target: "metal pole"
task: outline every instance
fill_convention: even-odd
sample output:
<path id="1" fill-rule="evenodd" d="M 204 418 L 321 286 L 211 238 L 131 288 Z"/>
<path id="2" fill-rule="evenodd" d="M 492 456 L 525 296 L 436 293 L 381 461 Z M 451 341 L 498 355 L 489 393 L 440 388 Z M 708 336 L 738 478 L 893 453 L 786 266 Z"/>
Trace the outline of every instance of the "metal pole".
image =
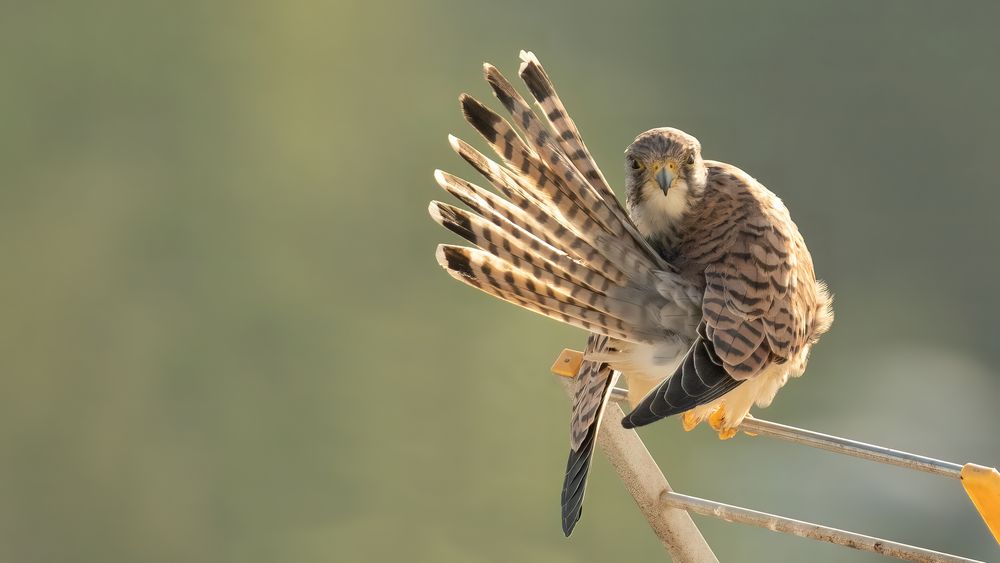
<path id="1" fill-rule="evenodd" d="M 684 510 L 664 506 L 660 500 L 661 493 L 671 489 L 662 472 L 635 431 L 626 429 L 616 422 L 625 416 L 618 404 L 607 405 L 604 422 L 598 434 L 598 443 L 668 553 L 675 563 L 718 563 L 718 560 L 688 512 Z M 572 382 L 564 379 L 564 388 L 572 400 L 573 394 Z"/>
<path id="2" fill-rule="evenodd" d="M 1000 542 L 1000 474 L 996 469 L 969 463 L 962 465 L 892 449 L 748 417 L 740 424 L 740 429 L 751 435 L 765 435 L 792 442 L 864 459 L 911 469 L 960 480 L 966 492 L 995 538 Z M 570 379 L 576 375 L 583 360 L 583 353 L 565 348 L 552 367 L 552 372 Z M 628 391 L 621 388 L 613 388 L 611 394 L 612 400 L 628 402 Z M 713 513 L 716 509 L 724 511 L 726 506 L 711 501 L 702 501 L 712 507 Z M 875 539 L 873 547 L 889 545 L 902 545 Z M 728 508 L 759 516 L 771 516 L 735 507 Z M 945 561 L 971 561 L 953 556 L 940 554 L 953 559 L 939 559 Z M 764 525 L 774 530 L 781 520 L 774 520 Z M 787 522 L 796 522 L 785 518 Z M 853 535 L 863 538 L 868 536 Z M 784 531 L 795 532 L 790 529 Z"/>
<path id="3" fill-rule="evenodd" d="M 884 447 L 865 443 L 780 424 L 747 416 L 740 426 L 740 430 L 750 433 L 769 436 L 791 442 L 864 459 L 957 479 L 961 478 L 962 465 Z"/>
<path id="4" fill-rule="evenodd" d="M 761 512 L 668 491 L 660 495 L 661 503 L 674 508 L 678 508 L 730 522 L 735 522 L 835 544 L 863 551 L 867 551 L 904 560 L 925 563 L 978 562 L 974 560 L 877 538 Z"/>
<path id="5" fill-rule="evenodd" d="M 961 479 L 962 466 L 958 464 L 856 441 L 780 424 L 747 416 L 739 427 L 744 432 L 768 436 L 795 443 L 864 459 L 957 479 Z M 616 400 L 627 400 L 627 390 L 616 388 L 611 396 Z"/>

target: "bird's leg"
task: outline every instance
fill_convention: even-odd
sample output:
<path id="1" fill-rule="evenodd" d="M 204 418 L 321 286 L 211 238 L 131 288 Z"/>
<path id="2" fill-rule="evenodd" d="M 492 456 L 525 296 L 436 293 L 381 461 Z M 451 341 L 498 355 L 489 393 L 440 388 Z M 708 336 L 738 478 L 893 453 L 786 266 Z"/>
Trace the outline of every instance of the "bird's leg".
<path id="1" fill-rule="evenodd" d="M 713 404 L 708 404 L 704 405 L 698 406 L 683 413 L 682 418 L 683 427 L 685 431 L 690 431 L 703 421 L 715 410 Z"/>

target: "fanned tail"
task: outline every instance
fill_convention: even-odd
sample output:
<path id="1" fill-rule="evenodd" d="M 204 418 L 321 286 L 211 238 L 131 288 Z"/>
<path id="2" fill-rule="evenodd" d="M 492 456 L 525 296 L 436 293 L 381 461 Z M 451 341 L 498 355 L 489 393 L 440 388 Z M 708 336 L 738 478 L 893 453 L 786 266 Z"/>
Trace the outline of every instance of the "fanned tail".
<path id="1" fill-rule="evenodd" d="M 443 245 L 438 252 L 439 263 L 457 279 L 490 294 L 543 315 L 612 338 L 634 342 L 649 342 L 656 325 L 645 310 L 649 304 L 646 298 L 636 298 L 636 287 L 654 286 L 656 273 L 670 268 L 640 237 L 632 237 L 636 229 L 607 185 L 541 67 L 534 59 L 522 67 L 522 74 L 541 107 L 557 107 L 565 118 L 546 114 L 547 126 L 494 66 L 484 65 L 486 79 L 519 128 L 465 93 L 459 98 L 466 120 L 481 134 L 504 164 L 498 164 L 458 138 L 450 137 L 452 148 L 486 178 L 499 193 L 495 194 L 450 174 L 435 171 L 436 182 L 470 208 L 471 212 L 433 201 L 429 211 L 434 220 L 478 246 L 478 250 Z"/>

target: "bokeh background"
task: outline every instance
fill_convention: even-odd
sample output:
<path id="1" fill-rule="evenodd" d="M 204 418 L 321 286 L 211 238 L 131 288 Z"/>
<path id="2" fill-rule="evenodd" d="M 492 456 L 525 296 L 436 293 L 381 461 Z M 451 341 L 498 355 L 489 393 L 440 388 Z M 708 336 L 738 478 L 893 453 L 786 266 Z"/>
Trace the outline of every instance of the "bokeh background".
<path id="1" fill-rule="evenodd" d="M 456 105 L 460 90 L 490 98 L 479 65 L 489 59 L 514 78 L 519 48 L 539 54 L 609 178 L 621 178 L 621 150 L 643 129 L 670 124 L 699 136 L 707 156 L 736 163 L 783 197 L 809 243 L 819 271 L 836 293 L 837 322 L 814 354 L 807 376 L 786 386 L 766 418 L 957 461 L 1000 465 L 996 318 L 1000 318 L 997 154 L 1000 150 L 999 4 L 903 2 L 578 2 L 566 6 L 515 2 L 16 2 L 5 3 L 0 24 L 0 252 L 0 561 L 31 562 L 654 561 L 666 558 L 605 459 L 597 460 L 582 523 L 569 541 L 560 532 L 558 499 L 566 453 L 568 404 L 547 368 L 561 347 L 582 347 L 583 334 L 493 300 L 450 280 L 432 260 L 435 244 L 456 239 L 426 217 L 427 200 L 445 197 L 430 177 L 436 167 L 473 177 L 444 141 L 450 131 L 474 140 Z M 956 483 L 752 437 L 721 443 L 707 429 L 685 434 L 672 420 L 641 431 L 675 489 L 995 562 L 1000 552 Z M 722 561 L 878 561 L 878 557 L 698 517 L 697 521 Z"/>

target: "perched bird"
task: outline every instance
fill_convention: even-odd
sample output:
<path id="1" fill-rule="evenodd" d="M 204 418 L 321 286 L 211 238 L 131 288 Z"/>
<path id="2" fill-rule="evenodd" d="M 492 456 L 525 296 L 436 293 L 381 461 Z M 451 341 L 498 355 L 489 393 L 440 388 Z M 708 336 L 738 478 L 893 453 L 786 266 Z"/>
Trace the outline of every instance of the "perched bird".
<path id="1" fill-rule="evenodd" d="M 576 378 L 571 423 L 571 447 L 562 494 L 562 525 L 567 537 L 580 518 L 587 476 L 602 415 L 619 373 L 626 378 L 634 408 L 621 423 L 629 429 L 682 412 L 686 431 L 706 419 L 723 439 L 733 436 L 753 404 L 766 407 L 788 379 L 803 374 L 811 348 L 832 323 L 831 296 L 815 275 L 809 252 L 781 200 L 744 171 L 726 163 L 704 159 L 698 139 L 668 126 L 641 133 L 625 151 L 626 213 L 597 166 L 544 69 L 531 52 L 521 52 L 520 75 L 541 109 L 544 121 L 493 65 L 484 65 L 486 79 L 518 128 L 466 94 L 459 97 L 466 119 L 489 143 L 504 164 L 492 161 L 461 140 L 450 137 L 453 149 L 489 181 L 495 193 L 438 170 L 435 180 L 472 211 L 433 201 L 429 211 L 434 220 L 479 247 L 438 246 L 437 261 L 456 279 L 509 302 L 590 332 L 583 362 Z"/>

